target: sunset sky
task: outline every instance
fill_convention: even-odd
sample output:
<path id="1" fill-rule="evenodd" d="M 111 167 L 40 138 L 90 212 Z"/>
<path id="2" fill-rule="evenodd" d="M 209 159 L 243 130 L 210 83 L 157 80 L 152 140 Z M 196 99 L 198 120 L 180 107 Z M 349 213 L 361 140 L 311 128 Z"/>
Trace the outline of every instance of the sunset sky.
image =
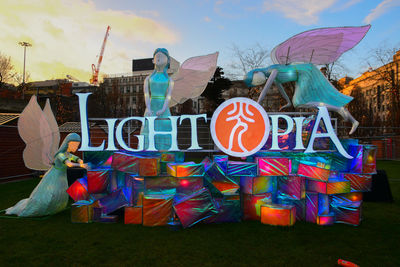
<path id="1" fill-rule="evenodd" d="M 371 29 L 364 40 L 354 49 L 343 56 L 343 62 L 349 70 L 349 74 L 356 75 L 367 69 L 365 63 L 369 50 L 383 44 L 394 46 L 400 44 L 400 0 L 373 1 L 369 0 L 271 0 L 256 1 L 224 0 L 213 1 L 209 0 L 188 1 L 180 0 L 161 1 L 115 0 L 85 1 L 81 0 L 0 0 L 0 53 L 11 57 L 17 71 L 22 72 L 23 58 L 23 48 L 18 45 L 18 41 L 29 41 L 33 46 L 27 49 L 27 70 L 30 74 L 30 81 L 58 78 L 64 78 L 67 73 L 87 82 L 91 74 L 91 64 L 96 62 L 107 26 L 112 26 L 100 73 L 113 74 L 131 71 L 131 59 L 150 57 L 157 47 L 166 47 L 172 56 L 181 62 L 189 57 L 220 51 L 219 65 L 227 69 L 233 55 L 229 48 L 234 44 L 244 49 L 258 43 L 270 50 L 291 36 L 306 30 L 322 27 L 372 25 Z"/>

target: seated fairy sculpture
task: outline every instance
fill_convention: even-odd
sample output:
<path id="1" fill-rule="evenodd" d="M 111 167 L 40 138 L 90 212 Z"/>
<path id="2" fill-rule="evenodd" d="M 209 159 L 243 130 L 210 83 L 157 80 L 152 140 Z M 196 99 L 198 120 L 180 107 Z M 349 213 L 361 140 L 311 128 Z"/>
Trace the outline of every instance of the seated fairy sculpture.
<path id="1" fill-rule="evenodd" d="M 201 95 L 216 70 L 218 52 L 203 56 L 192 57 L 185 61 L 179 68 L 177 72 L 170 77 L 167 72 L 169 68 L 171 59 L 166 48 L 157 48 L 153 55 L 154 71 L 144 80 L 144 92 L 146 108 L 145 113 L 145 117 L 156 116 L 154 131 L 171 131 L 171 123 L 168 118 L 171 114 L 169 108 L 177 104 L 184 103 L 186 100 L 195 98 Z M 155 146 L 158 151 L 165 151 L 169 149 L 171 145 L 171 139 L 170 135 L 162 134 L 155 134 Z M 147 121 L 142 126 L 141 133 L 144 137 L 145 143 L 144 148 L 148 149 L 148 137 L 149 131 Z"/>
<path id="2" fill-rule="evenodd" d="M 271 59 L 275 64 L 266 68 L 254 69 L 247 73 L 244 79 L 245 83 L 250 87 L 265 84 L 264 88 L 259 97 L 258 102 L 261 103 L 274 82 L 287 104 L 280 109 L 293 105 L 296 108 L 316 108 L 319 106 L 325 106 L 328 110 L 336 112 L 342 116 L 344 120 L 352 122 L 352 127 L 349 134 L 352 134 L 358 128 L 359 123 L 344 106 L 350 102 L 353 98 L 341 93 L 334 87 L 314 64 L 319 65 L 329 64 L 335 61 L 345 52 L 352 48 L 360 42 L 370 28 L 370 25 L 359 27 L 343 27 L 315 29 L 301 33 L 290 38 L 273 49 L 271 53 Z M 291 102 L 282 85 L 288 82 L 296 82 L 295 92 Z"/>

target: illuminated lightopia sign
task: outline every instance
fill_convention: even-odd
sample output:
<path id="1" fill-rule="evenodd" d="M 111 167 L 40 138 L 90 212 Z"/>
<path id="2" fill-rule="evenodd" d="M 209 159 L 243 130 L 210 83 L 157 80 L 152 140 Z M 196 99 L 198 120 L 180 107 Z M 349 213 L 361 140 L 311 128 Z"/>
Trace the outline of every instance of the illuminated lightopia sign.
<path id="1" fill-rule="evenodd" d="M 307 148 L 304 147 L 302 140 L 302 127 L 305 117 L 300 117 L 292 118 L 284 114 L 272 115 L 268 116 L 264 109 L 256 102 L 247 98 L 233 98 L 226 101 L 218 107 L 213 116 L 211 122 L 211 134 L 215 144 L 222 151 L 229 155 L 240 157 L 248 156 L 255 153 L 261 149 L 267 140 L 271 129 L 272 146 L 269 150 L 276 151 L 282 151 L 278 144 L 278 140 L 279 136 L 289 134 L 293 129 L 295 123 L 296 125 L 296 143 L 295 150 L 305 150 L 304 153 L 310 153 L 314 152 L 313 145 L 316 138 L 326 137 L 330 138 L 338 150 L 340 154 L 347 158 L 352 158 L 344 149 L 334 131 L 328 111 L 325 107 L 319 107 L 319 109 Z M 171 145 L 168 151 L 180 151 L 177 140 L 177 128 L 184 120 L 189 119 L 191 124 L 191 146 L 186 150 L 198 150 L 202 149 L 199 145 L 197 135 L 197 119 L 204 119 L 205 123 L 207 120 L 206 114 L 173 116 L 168 117 L 171 123 L 171 131 L 156 131 L 154 126 L 157 117 L 153 116 L 149 117 L 129 117 L 122 120 L 117 124 L 118 119 L 113 118 L 105 119 L 108 129 L 108 136 L 107 147 L 105 147 L 105 139 L 102 144 L 96 147 L 90 146 L 90 137 L 87 114 L 87 102 L 88 96 L 92 93 L 77 93 L 79 100 L 82 139 L 80 151 L 114 151 L 118 150 L 115 140 L 122 149 L 133 152 L 137 152 L 144 151 L 144 135 L 135 135 L 138 139 L 138 145 L 136 149 L 129 147 L 122 138 L 122 130 L 125 124 L 129 121 L 139 121 L 143 124 L 147 121 L 149 127 L 148 142 L 148 147 L 145 151 L 157 151 L 155 143 L 155 135 L 170 135 L 171 139 Z M 278 123 L 279 119 L 284 119 L 287 123 L 287 129 L 283 132 L 278 132 Z M 321 120 L 325 123 L 326 133 L 317 133 L 318 126 Z M 269 116 L 271 119 L 271 125 L 270 127 Z"/>

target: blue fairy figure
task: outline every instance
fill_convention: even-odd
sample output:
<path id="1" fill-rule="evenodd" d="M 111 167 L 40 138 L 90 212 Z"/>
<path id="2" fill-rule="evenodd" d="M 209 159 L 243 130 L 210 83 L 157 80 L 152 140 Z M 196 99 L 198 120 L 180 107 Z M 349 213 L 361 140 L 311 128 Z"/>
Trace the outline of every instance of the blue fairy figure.
<path id="1" fill-rule="evenodd" d="M 350 102 L 353 98 L 339 92 L 326 78 L 322 73 L 314 64 L 319 65 L 329 64 L 335 61 L 345 52 L 352 48 L 361 41 L 370 28 L 370 25 L 359 27 L 343 27 L 315 29 L 301 33 L 290 38 L 273 49 L 271 53 L 271 59 L 275 64 L 265 68 L 255 69 L 248 72 L 244 78 L 246 85 L 250 87 L 265 84 L 257 102 L 261 103 L 274 82 L 287 103 L 282 109 L 292 105 L 296 108 L 316 108 L 319 106 L 325 106 L 328 110 L 336 112 L 342 116 L 344 120 L 352 122 L 352 127 L 349 134 L 352 134 L 358 128 L 359 123 L 344 106 Z M 295 92 L 291 102 L 282 85 L 288 82 L 296 82 Z"/>

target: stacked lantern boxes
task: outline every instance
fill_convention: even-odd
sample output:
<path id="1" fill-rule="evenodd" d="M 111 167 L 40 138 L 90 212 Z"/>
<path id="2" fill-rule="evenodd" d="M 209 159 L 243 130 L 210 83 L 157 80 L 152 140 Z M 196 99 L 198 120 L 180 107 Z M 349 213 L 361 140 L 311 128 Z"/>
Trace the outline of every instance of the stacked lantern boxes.
<path id="1" fill-rule="evenodd" d="M 141 224 L 145 226 L 179 225 L 185 228 L 201 223 L 238 222 L 242 220 L 258 220 L 265 224 L 286 226 L 290 226 L 299 220 L 325 225 L 340 223 L 359 225 L 361 220 L 362 193 L 371 190 L 372 174 L 376 172 L 375 159 L 376 147 L 349 142 L 345 148 L 354 158 L 349 160 L 332 151 L 321 153 L 305 154 L 301 152 L 260 152 L 250 157 L 245 161 L 230 161 L 226 155 L 214 155 L 212 159 L 207 157 L 200 163 L 184 162 L 184 152 L 146 153 L 138 153 L 134 154 L 121 151 L 113 153 L 95 152 L 85 153 L 85 160 L 92 164 L 92 169 L 88 171 L 87 177 L 76 180 L 67 191 L 76 203 L 72 205 L 71 218 L 73 222 L 115 222 L 123 215 L 125 224 Z"/>

